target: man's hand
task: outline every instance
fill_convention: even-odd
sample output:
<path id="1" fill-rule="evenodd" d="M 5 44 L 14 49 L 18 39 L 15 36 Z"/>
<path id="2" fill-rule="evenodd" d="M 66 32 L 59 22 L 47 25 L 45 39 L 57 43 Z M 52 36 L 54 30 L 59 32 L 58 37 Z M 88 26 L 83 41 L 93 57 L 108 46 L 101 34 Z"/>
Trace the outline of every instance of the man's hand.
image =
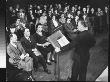
<path id="1" fill-rule="evenodd" d="M 29 57 L 29 56 L 28 52 L 25 56 L 25 57 Z"/>
<path id="2" fill-rule="evenodd" d="M 25 55 L 23 54 L 19 57 L 22 59 L 26 58 L 25 57 Z"/>
<path id="3" fill-rule="evenodd" d="M 37 56 L 42 55 L 40 53 L 36 52 L 33 53 Z"/>
<path id="4" fill-rule="evenodd" d="M 35 48 L 36 49 L 32 49 L 33 53 L 37 56 L 41 55 L 41 53 Z"/>
<path id="5" fill-rule="evenodd" d="M 77 29 L 72 30 L 75 32 L 79 30 Z"/>

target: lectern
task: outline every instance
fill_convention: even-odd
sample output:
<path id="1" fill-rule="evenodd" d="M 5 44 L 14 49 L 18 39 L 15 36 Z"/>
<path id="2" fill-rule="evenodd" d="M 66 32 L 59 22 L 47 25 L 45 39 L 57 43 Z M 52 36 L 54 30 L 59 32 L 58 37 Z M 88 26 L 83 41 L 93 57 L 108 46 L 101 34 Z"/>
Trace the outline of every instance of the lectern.
<path id="1" fill-rule="evenodd" d="M 60 78 L 60 73 L 59 60 L 59 55 L 61 51 L 61 48 L 69 44 L 70 43 L 67 39 L 62 33 L 59 29 L 58 31 L 48 37 L 47 40 L 51 43 L 55 50 L 55 58 L 57 61 L 57 63 L 55 65 L 55 77 L 59 82 Z"/>

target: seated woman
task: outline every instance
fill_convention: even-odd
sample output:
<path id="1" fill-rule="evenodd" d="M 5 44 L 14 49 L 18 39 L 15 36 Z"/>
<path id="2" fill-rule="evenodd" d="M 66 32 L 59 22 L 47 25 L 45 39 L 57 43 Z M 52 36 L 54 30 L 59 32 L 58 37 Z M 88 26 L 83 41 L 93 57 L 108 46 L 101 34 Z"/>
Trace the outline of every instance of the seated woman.
<path id="1" fill-rule="evenodd" d="M 50 34 L 52 34 L 59 30 L 62 30 L 62 25 L 57 21 L 59 20 L 57 20 L 55 15 L 53 15 L 51 20 L 50 23 L 50 27 L 49 31 L 50 29 Z"/>
<path id="2" fill-rule="evenodd" d="M 43 12 L 43 13 L 39 20 L 39 23 L 42 24 L 43 31 L 45 34 L 45 36 L 49 36 L 48 29 L 47 21 L 47 17 L 46 12 Z"/>
<path id="3" fill-rule="evenodd" d="M 33 60 L 30 56 L 29 58 L 29 54 L 25 52 L 25 51 L 20 42 L 16 40 L 18 39 L 17 38 L 16 34 L 11 34 L 10 37 L 10 42 L 8 46 L 7 47 L 7 53 L 9 56 L 9 62 L 13 65 L 17 67 L 19 69 L 23 69 L 23 70 L 28 72 L 30 76 L 32 76 L 33 64 Z"/>
<path id="4" fill-rule="evenodd" d="M 48 64 L 52 64 L 50 62 L 50 57 L 54 50 L 53 46 L 51 45 L 50 44 L 46 39 L 46 36 L 44 36 L 42 31 L 43 29 L 42 30 L 42 25 L 40 24 L 38 24 L 38 26 L 36 30 L 36 33 L 34 34 L 33 35 L 34 40 L 33 40 L 37 45 L 39 50 L 43 55 L 45 59 L 46 59 Z M 52 54 L 52 59 L 54 62 L 54 58 Z"/>

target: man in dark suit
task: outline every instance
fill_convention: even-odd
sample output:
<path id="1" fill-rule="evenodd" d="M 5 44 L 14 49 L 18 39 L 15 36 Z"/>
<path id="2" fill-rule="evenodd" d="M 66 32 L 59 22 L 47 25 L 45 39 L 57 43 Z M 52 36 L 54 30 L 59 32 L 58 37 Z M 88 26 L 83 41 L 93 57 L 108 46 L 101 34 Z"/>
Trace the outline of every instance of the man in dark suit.
<path id="1" fill-rule="evenodd" d="M 79 80 L 82 81 L 86 81 L 86 76 L 87 68 L 90 57 L 90 56 L 89 52 L 90 48 L 94 46 L 96 41 L 95 40 L 93 36 L 91 34 L 90 32 L 89 34 L 88 27 L 85 26 L 85 24 L 84 20 L 79 20 L 78 25 L 78 27 L 77 27 L 79 31 L 79 33 L 75 39 L 71 42 L 71 44 L 75 49 L 74 53 L 75 51 L 75 53 L 73 57 L 73 61 L 74 61 L 72 68 L 72 70 L 71 81 L 75 81 Z M 78 76 L 79 74 L 79 78 L 78 80 Z"/>
<path id="2" fill-rule="evenodd" d="M 33 59 L 34 63 L 34 65 L 38 66 L 36 65 L 39 63 L 43 66 L 45 73 L 46 71 L 49 75 L 50 73 L 50 72 L 47 68 L 47 66 L 45 60 L 39 50 L 37 50 L 36 46 L 33 41 L 33 39 L 30 35 L 30 32 L 28 28 L 27 27 L 24 31 L 24 37 L 21 38 L 21 44 L 22 44 L 25 51 L 30 54 L 30 55 Z"/>

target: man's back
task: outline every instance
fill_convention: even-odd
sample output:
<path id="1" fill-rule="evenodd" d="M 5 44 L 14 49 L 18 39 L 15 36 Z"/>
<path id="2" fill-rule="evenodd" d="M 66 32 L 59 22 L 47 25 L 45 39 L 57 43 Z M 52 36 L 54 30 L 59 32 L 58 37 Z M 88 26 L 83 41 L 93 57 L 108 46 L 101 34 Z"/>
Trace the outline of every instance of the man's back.
<path id="1" fill-rule="evenodd" d="M 84 54 L 88 52 L 89 54 L 89 49 L 94 46 L 96 42 L 93 36 L 94 35 L 91 35 L 88 31 L 84 31 L 80 33 L 79 34 L 76 39 L 76 52 L 82 54 Z"/>

